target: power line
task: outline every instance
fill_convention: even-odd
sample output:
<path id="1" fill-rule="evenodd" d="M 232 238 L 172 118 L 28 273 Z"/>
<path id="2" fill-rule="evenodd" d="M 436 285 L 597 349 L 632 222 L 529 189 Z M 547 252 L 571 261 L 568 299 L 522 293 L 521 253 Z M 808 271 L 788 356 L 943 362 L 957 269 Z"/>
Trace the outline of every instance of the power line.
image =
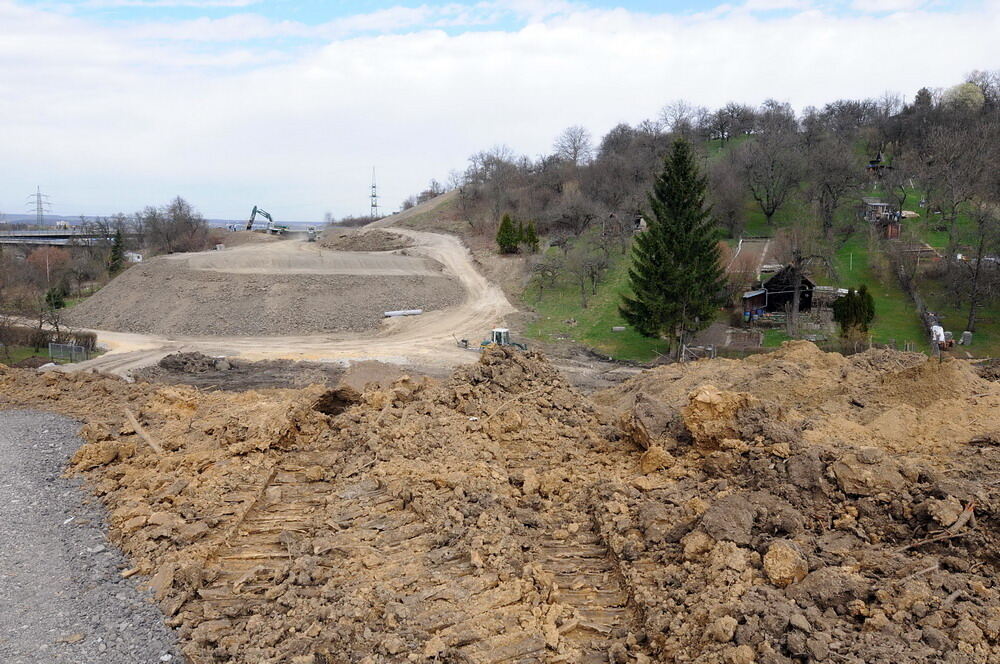
<path id="1" fill-rule="evenodd" d="M 372 173 L 372 179 L 370 195 L 370 214 L 373 219 L 379 219 L 379 210 L 375 169 L 373 166 Z"/>
<path id="2" fill-rule="evenodd" d="M 36 223 L 39 227 L 44 225 L 44 216 L 45 212 L 51 212 L 51 204 L 48 197 L 40 191 L 40 187 L 36 187 L 36 193 L 32 194 L 27 197 L 29 211 L 33 209 L 36 215 Z"/>

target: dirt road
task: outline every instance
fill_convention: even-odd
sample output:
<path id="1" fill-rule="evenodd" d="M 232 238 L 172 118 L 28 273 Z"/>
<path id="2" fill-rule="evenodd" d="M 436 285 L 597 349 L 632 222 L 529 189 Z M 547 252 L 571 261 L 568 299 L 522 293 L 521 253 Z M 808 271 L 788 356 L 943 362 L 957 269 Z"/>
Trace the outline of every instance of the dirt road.
<path id="1" fill-rule="evenodd" d="M 375 334 L 355 334 L 259 337 L 173 337 L 125 333 L 96 330 L 99 342 L 111 350 L 97 359 L 65 367 L 67 371 L 95 370 L 125 376 L 132 370 L 153 364 L 166 355 L 178 351 L 198 351 L 212 355 L 240 356 L 247 359 L 344 360 L 378 360 L 392 363 L 431 366 L 451 366 L 475 360 L 478 354 L 457 347 L 455 337 L 477 341 L 514 309 L 500 288 L 490 283 L 477 271 L 470 253 L 457 237 L 393 227 L 394 232 L 414 239 L 415 246 L 406 250 L 410 257 L 388 255 L 358 260 L 355 266 L 347 259 L 324 257 L 320 251 L 300 241 L 252 245 L 254 257 L 265 270 L 294 270 L 299 261 L 312 262 L 310 269 L 412 269 L 420 273 L 428 268 L 422 256 L 443 265 L 445 273 L 455 277 L 467 294 L 460 305 L 414 317 L 387 320 Z M 200 254 L 185 258 L 197 269 L 221 269 L 217 257 L 204 257 Z M 244 257 L 239 247 L 231 252 L 238 258 Z M 371 265 L 361 266 L 366 259 Z M 314 250 L 319 258 L 310 255 Z"/>

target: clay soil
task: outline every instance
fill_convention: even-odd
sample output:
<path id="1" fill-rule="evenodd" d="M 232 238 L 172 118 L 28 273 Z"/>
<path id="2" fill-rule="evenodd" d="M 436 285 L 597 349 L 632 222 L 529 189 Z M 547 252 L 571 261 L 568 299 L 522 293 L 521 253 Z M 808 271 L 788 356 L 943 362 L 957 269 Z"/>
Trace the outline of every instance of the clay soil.
<path id="1" fill-rule="evenodd" d="M 847 358 L 821 352 L 808 343 L 791 343 L 776 353 L 741 362 L 717 360 L 657 369 L 587 398 L 576 391 L 538 354 L 495 349 L 443 380 L 407 377 L 359 391 L 344 387 L 223 393 L 82 375 L 39 374 L 10 368 L 0 372 L 0 407 L 47 407 L 85 420 L 72 471 L 83 475 L 109 508 L 111 535 L 130 556 L 135 573 L 148 575 L 157 600 L 192 662 L 316 663 L 329 662 L 694 662 L 708 664 L 1000 662 L 1000 597 L 996 583 L 1000 550 L 996 533 L 1000 477 L 1000 386 L 980 377 L 968 363 L 878 351 Z"/>
<path id="2" fill-rule="evenodd" d="M 284 335 L 367 331 L 379 327 L 387 310 L 412 309 L 437 310 L 461 303 L 464 293 L 460 284 L 442 273 L 438 263 L 421 258 L 376 254 L 350 254 L 320 251 L 311 243 L 284 241 L 249 244 L 219 252 L 159 257 L 129 269 L 87 300 L 65 313 L 66 323 L 84 328 L 144 334 L 191 336 L 231 336 Z"/>
<path id="3" fill-rule="evenodd" d="M 403 249 L 413 246 L 414 242 L 409 238 L 390 232 L 378 229 L 362 229 L 348 230 L 332 228 L 324 232 L 320 242 L 322 247 L 343 251 L 391 251 Z"/>

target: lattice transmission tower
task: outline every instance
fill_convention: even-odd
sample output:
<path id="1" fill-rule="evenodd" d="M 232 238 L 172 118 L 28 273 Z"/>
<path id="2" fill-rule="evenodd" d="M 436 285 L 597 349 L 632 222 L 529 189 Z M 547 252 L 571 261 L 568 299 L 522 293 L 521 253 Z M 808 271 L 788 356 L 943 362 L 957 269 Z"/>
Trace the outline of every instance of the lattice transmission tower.
<path id="1" fill-rule="evenodd" d="M 375 169 L 373 166 L 372 180 L 370 194 L 370 214 L 373 219 L 379 219 L 379 210 L 377 189 Z"/>
<path id="2" fill-rule="evenodd" d="M 28 197 L 28 202 L 29 210 L 34 210 L 36 217 L 36 223 L 39 227 L 44 225 L 44 216 L 46 212 L 51 212 L 51 205 L 47 196 L 40 191 L 40 187 L 36 187 L 36 192 Z"/>

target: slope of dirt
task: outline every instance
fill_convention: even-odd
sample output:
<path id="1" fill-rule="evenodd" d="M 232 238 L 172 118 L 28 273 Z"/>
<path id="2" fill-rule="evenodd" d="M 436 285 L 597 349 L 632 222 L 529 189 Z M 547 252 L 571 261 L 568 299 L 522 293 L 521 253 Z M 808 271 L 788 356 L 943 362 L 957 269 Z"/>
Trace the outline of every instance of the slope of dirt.
<path id="1" fill-rule="evenodd" d="M 378 229 L 357 229 L 347 230 L 340 228 L 331 228 L 324 232 L 319 244 L 326 248 L 343 251 L 391 251 L 403 249 L 414 245 L 412 239 L 393 233 Z"/>
<path id="2" fill-rule="evenodd" d="M 374 329 L 379 326 L 386 310 L 413 309 L 435 310 L 452 306 L 462 301 L 464 293 L 461 285 L 451 278 L 431 272 L 403 275 L 375 274 L 309 273 L 297 267 L 277 268 L 254 267 L 228 272 L 223 269 L 192 269 L 168 258 L 157 258 L 129 269 L 90 298 L 68 311 L 64 317 L 68 324 L 85 328 L 147 334 L 191 336 L 238 336 L 358 332 Z"/>
<path id="3" fill-rule="evenodd" d="M 276 390 L 225 395 L 186 387 L 129 386 L 114 379 L 0 370 L 0 406 L 27 403 L 87 416 L 73 468 L 87 477 L 111 511 L 111 534 L 150 580 L 159 604 L 193 662 L 569 662 L 743 664 L 992 662 L 1000 659 L 1000 599 L 997 588 L 1000 445 L 997 433 L 905 442 L 886 413 L 937 411 L 945 400 L 961 401 L 968 417 L 995 426 L 1000 386 L 982 380 L 961 363 L 937 365 L 898 352 L 829 357 L 808 344 L 792 344 L 773 357 L 744 362 L 708 362 L 646 373 L 599 395 L 600 409 L 572 389 L 539 354 L 492 349 L 442 382 L 403 377 L 388 388 Z M 873 409 L 861 439 L 819 435 L 826 417 L 852 424 L 849 408 Z"/>

